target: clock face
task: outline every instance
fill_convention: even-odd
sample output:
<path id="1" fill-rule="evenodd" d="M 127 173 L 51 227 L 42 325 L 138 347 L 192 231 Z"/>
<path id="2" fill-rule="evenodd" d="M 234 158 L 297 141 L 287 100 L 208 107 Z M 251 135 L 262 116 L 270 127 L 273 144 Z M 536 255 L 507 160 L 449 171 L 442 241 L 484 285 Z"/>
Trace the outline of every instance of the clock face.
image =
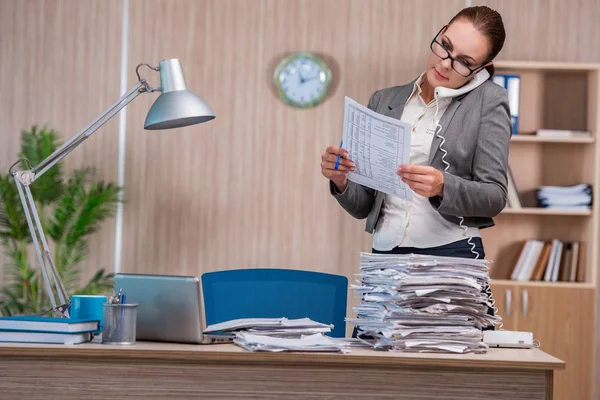
<path id="1" fill-rule="evenodd" d="M 274 82 L 280 98 L 286 103 L 293 106 L 303 108 L 313 107 L 321 103 L 326 97 L 328 93 L 331 81 L 331 72 L 326 63 L 316 56 L 309 53 L 295 53 L 282 60 L 275 70 L 274 77 Z"/>

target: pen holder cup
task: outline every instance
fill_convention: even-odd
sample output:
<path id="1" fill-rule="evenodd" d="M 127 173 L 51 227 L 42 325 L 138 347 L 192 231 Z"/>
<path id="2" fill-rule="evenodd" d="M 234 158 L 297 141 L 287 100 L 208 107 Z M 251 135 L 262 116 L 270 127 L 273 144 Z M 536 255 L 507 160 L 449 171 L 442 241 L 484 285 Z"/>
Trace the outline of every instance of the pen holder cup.
<path id="1" fill-rule="evenodd" d="M 104 328 L 102 334 L 102 344 L 112 344 L 123 345 L 136 343 L 137 304 L 114 304 L 104 303 L 103 308 Z"/>

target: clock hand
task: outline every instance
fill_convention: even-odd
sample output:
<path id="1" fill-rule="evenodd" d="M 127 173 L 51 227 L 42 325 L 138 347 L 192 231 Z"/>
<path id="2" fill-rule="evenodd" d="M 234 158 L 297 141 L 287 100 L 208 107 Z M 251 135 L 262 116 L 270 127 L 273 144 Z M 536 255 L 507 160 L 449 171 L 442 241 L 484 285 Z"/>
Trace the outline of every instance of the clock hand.
<path id="1" fill-rule="evenodd" d="M 303 83 L 319 78 L 319 75 L 321 74 L 318 74 L 308 78 L 304 78 L 303 82 L 301 83 Z"/>
<path id="2" fill-rule="evenodd" d="M 298 70 L 298 74 L 300 78 L 300 84 L 304 84 L 302 83 L 306 82 L 306 80 L 302 74 L 301 70 L 299 68 Z"/>

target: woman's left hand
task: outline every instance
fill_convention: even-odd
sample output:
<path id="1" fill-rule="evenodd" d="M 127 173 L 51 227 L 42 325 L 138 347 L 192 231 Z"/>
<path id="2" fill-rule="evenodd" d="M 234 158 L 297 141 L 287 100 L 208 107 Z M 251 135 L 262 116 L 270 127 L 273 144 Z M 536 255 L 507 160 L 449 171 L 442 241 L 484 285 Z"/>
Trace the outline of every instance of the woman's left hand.
<path id="1" fill-rule="evenodd" d="M 430 166 L 416 165 L 403 165 L 397 168 L 397 173 L 408 186 L 416 193 L 425 197 L 430 197 L 444 194 L 443 193 L 444 179 L 442 172 Z"/>

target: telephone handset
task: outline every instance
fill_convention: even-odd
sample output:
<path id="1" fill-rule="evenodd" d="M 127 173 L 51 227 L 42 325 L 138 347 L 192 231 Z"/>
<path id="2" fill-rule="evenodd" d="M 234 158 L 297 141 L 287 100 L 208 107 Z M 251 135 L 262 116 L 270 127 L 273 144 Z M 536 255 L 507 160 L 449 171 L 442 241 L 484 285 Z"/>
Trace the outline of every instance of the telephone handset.
<path id="1" fill-rule="evenodd" d="M 479 72 L 467 83 L 461 87 L 456 89 L 449 88 L 443 87 L 435 87 L 434 92 L 436 97 L 445 97 L 456 96 L 461 95 L 470 91 L 480 85 L 487 80 L 490 76 L 489 72 L 484 68 Z"/>

